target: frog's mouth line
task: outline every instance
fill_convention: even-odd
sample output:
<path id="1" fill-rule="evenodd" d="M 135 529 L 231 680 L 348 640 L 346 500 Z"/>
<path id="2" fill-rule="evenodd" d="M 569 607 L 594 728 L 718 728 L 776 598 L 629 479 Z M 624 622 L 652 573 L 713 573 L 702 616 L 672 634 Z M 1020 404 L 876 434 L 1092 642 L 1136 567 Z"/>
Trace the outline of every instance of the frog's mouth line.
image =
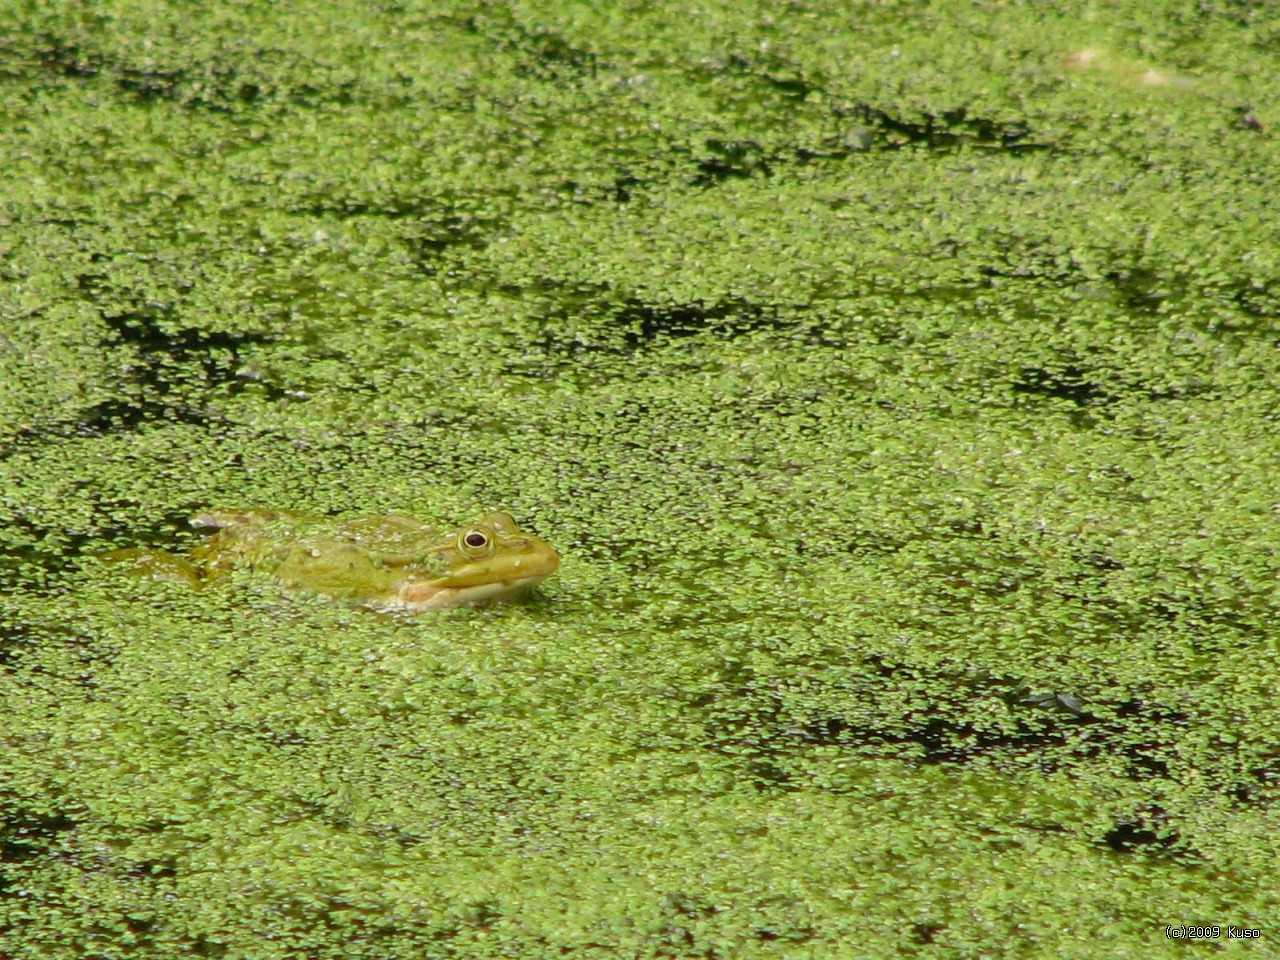
<path id="1" fill-rule="evenodd" d="M 523 591 L 536 585 L 549 577 L 552 571 L 541 572 L 523 577 L 505 579 L 472 585 L 448 586 L 447 579 L 409 581 L 402 585 L 392 606 L 396 608 L 421 611 L 466 605 L 474 605 L 509 596 Z"/>

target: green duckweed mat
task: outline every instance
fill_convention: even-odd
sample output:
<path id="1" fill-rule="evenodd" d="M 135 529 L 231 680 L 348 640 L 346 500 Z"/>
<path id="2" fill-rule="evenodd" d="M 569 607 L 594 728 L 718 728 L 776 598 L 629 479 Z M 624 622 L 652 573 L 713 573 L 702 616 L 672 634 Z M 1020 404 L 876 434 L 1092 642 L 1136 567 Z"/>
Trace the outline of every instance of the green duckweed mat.
<path id="1" fill-rule="evenodd" d="M 13 960 L 214 957 L 278 960 L 577 958 L 1145 958 L 1183 955 L 1190 937 L 1218 956 L 1275 956 L 1280 929 L 1280 632 L 1280 413 L 1279 20 L 1271 4 L 1242 2 L 351 2 L 8 2 L 0 27 L 0 954 Z M 502 508 L 560 548 L 564 567 L 528 603 L 413 618 L 383 616 L 248 576 L 205 590 L 126 578 L 96 558 L 115 547 L 188 548 L 191 514 L 246 505 L 351 514 L 405 511 L 450 528 Z"/>

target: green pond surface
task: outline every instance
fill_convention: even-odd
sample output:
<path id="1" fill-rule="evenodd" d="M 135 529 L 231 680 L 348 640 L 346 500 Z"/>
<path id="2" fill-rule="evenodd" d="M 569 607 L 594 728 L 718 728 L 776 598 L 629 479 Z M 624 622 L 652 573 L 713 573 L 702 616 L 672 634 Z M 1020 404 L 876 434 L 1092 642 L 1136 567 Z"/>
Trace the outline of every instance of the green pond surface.
<path id="1" fill-rule="evenodd" d="M 1124 958 L 1280 955 L 1280 147 L 1280 17 L 1271 3 L 1164 0 L 1076 2 L 172 2 L 0 2 L 0 955 L 9 960 L 213 957 L 283 960 L 570 958 Z M 248 507 L 332 515 L 407 514 L 448 531 L 501 509 L 560 551 L 561 570 L 523 603 L 414 615 L 377 613 L 242 572 L 201 589 L 129 576 L 98 558 L 120 548 L 188 550 L 201 539 L 188 517 Z"/>

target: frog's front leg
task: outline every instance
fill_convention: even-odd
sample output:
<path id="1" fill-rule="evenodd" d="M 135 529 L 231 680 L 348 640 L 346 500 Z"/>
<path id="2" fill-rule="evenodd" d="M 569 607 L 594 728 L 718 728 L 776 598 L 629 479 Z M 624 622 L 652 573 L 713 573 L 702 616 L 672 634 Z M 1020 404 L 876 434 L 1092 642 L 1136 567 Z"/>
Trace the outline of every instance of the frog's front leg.
<path id="1" fill-rule="evenodd" d="M 193 588 L 200 588 L 204 582 L 197 567 L 184 558 L 158 548 L 124 548 L 104 554 L 99 558 L 106 563 L 126 569 L 131 575 L 142 578 L 181 583 Z"/>
<path id="2" fill-rule="evenodd" d="M 302 588 L 330 596 L 347 597 L 365 600 L 383 595 L 394 589 L 394 585 L 402 576 L 394 570 L 387 568 L 355 544 L 334 540 L 316 540 L 292 546 L 283 553 L 273 572 L 277 580 L 288 587 Z"/>

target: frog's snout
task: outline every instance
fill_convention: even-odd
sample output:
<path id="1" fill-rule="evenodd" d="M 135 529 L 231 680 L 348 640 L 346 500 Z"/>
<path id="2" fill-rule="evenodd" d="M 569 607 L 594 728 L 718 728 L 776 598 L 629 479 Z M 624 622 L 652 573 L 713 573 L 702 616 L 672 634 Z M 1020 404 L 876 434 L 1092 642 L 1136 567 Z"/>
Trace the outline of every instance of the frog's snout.
<path id="1" fill-rule="evenodd" d="M 538 576 L 544 579 L 555 573 L 560 564 L 559 554 L 548 544 L 543 541 L 528 540 L 523 542 L 512 564 L 514 570 L 520 572 L 516 579 L 523 579 L 527 577 Z"/>

